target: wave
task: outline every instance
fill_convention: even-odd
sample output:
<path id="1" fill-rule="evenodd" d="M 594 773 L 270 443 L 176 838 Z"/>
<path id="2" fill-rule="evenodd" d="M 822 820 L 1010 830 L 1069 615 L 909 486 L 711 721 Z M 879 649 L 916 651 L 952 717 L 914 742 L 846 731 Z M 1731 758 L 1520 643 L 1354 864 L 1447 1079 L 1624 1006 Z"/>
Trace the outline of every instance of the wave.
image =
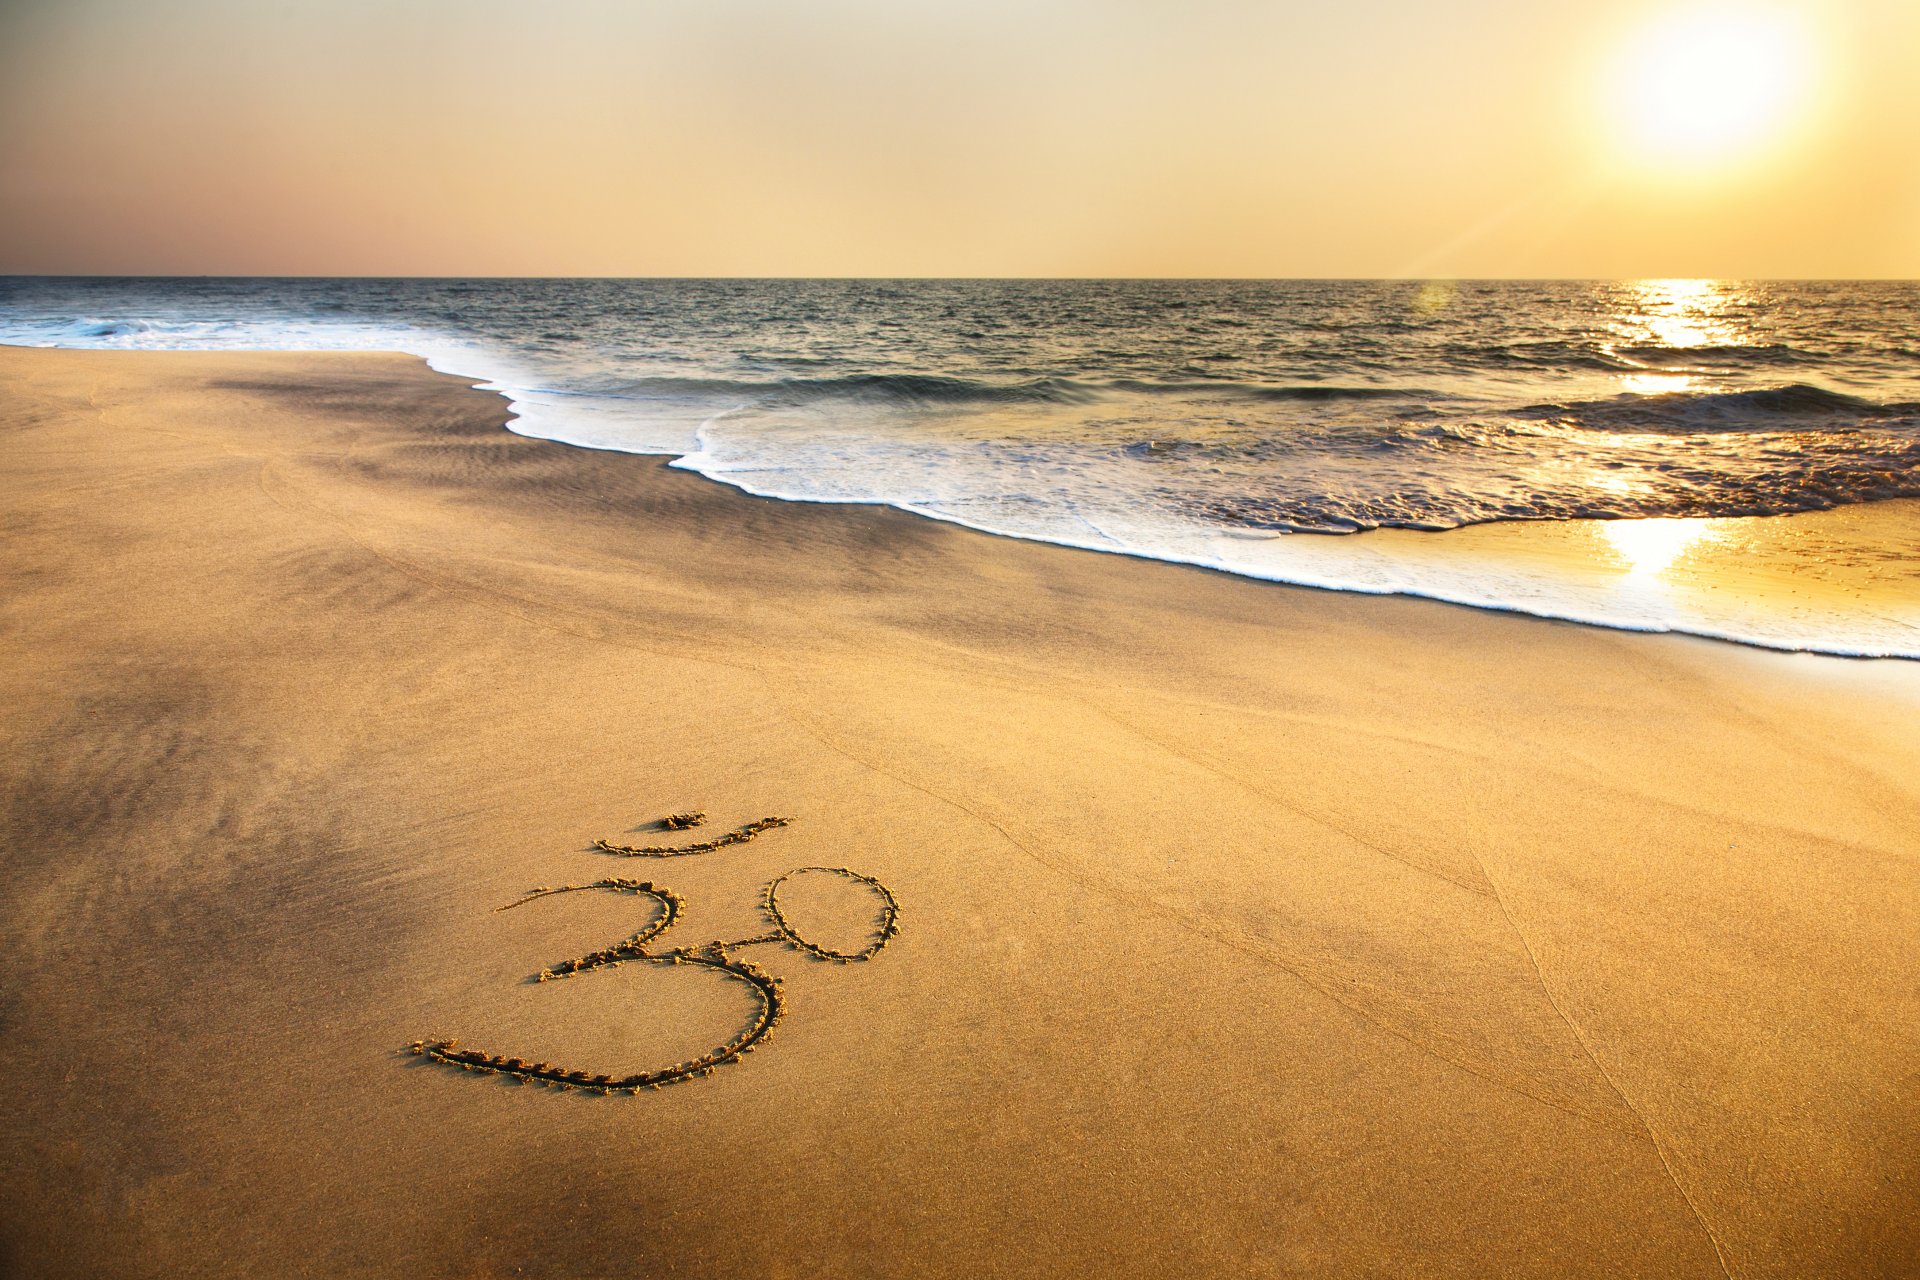
<path id="1" fill-rule="evenodd" d="M 1442 346 L 1437 353 L 1452 363 L 1469 367 L 1555 374 L 1593 372 L 1601 373 L 1691 369 L 1745 370 L 1821 364 L 1827 357 L 1786 343 L 1714 344 L 1688 346 L 1587 340 L 1575 341 L 1539 339 L 1511 341 L 1488 345 L 1458 343 Z"/>
<path id="2" fill-rule="evenodd" d="M 1820 356 L 1788 344 L 1774 344 L 1671 346 L 1657 344 L 1615 345 L 1607 348 L 1608 352 L 1631 366 L 1668 369 L 1712 365 L 1751 365 L 1774 366 L 1818 363 Z"/>
<path id="3" fill-rule="evenodd" d="M 1099 396 L 1098 388 L 1062 377 L 1042 377 L 1017 382 L 999 383 L 953 376 L 914 373 L 910 374 L 856 374 L 814 379 L 785 379 L 761 388 L 760 393 L 778 399 L 850 399 L 914 404 L 1083 404 Z M 735 383 L 743 390 L 757 385 L 749 383 Z"/>
<path id="4" fill-rule="evenodd" d="M 1493 345 L 1450 343 L 1437 349 L 1436 354 L 1451 365 L 1515 372 L 1538 373 L 1561 373 L 1574 372 L 1607 373 L 1623 371 L 1634 366 L 1588 343 L 1544 340 L 1506 342 Z"/>
<path id="5" fill-rule="evenodd" d="M 1728 431 L 1780 431 L 1800 422 L 1826 431 L 1851 424 L 1907 423 L 1920 414 L 1920 402 L 1881 403 L 1802 382 L 1782 386 L 1726 392 L 1671 392 L 1648 395 L 1625 394 L 1608 399 L 1532 405 L 1511 412 L 1514 418 L 1550 420 L 1574 426 L 1616 429 L 1624 427 L 1673 432 Z"/>
<path id="6" fill-rule="evenodd" d="M 917 374 L 854 374 L 815 378 L 740 379 L 666 376 L 625 380 L 612 387 L 586 393 L 622 399 L 689 398 L 770 406 L 838 400 L 854 403 L 883 403 L 905 408 L 934 405 L 1085 404 L 1101 396 L 1102 387 L 1056 376 L 1001 383 L 942 375 Z M 550 394 L 571 394 L 556 389 Z"/>
<path id="7" fill-rule="evenodd" d="M 82 339 L 125 339 L 152 333 L 154 328 L 150 323 L 133 318 L 111 319 L 84 318 L 73 322 L 68 328 L 69 335 Z"/>
<path id="8" fill-rule="evenodd" d="M 1408 399 L 1415 398 L 1428 399 L 1441 398 L 1441 393 L 1424 389 L 1316 385 L 1274 386 L 1247 384 L 1235 388 L 1238 393 L 1255 400 L 1310 402 L 1352 400 Z"/>
<path id="9" fill-rule="evenodd" d="M 900 406 L 1085 405 L 1116 395 L 1185 396 L 1304 403 L 1347 401 L 1445 399 L 1445 394 L 1431 389 L 1317 384 L 1280 385 L 1221 379 L 1166 381 L 1123 379 L 1086 380 L 1054 376 L 1003 382 L 942 375 L 916 374 L 854 374 L 814 378 L 782 378 L 765 380 L 664 377 L 638 379 L 620 384 L 619 392 L 596 392 L 642 400 L 654 397 L 691 397 L 774 406 L 839 400 Z"/>

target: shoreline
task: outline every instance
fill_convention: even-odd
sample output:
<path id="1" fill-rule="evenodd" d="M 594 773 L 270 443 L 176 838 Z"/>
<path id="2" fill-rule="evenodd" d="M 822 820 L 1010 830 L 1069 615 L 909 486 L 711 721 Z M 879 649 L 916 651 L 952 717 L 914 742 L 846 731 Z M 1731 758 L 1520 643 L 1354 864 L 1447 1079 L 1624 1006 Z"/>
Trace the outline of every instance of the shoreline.
<path id="1" fill-rule="evenodd" d="M 519 385 L 515 375 L 481 372 L 491 358 L 479 351 L 429 350 L 395 348 L 438 373 L 467 380 L 502 397 L 509 409 L 506 430 L 579 448 L 653 458 L 754 497 L 831 506 L 876 506 L 998 537 L 1205 569 L 1262 582 L 1365 595 L 1390 595 L 1644 634 L 1679 634 L 1778 651 L 1846 657 L 1920 660 L 1920 555 L 1908 552 L 1893 563 L 1869 563 L 1890 548 L 1920 546 L 1920 498 L 1896 498 L 1760 516 L 1607 520 L 1492 520 L 1437 531 L 1390 526 L 1344 533 L 1221 530 L 1212 536 L 1181 535 L 1190 548 L 1147 547 L 998 527 L 908 501 L 876 497 L 851 502 L 780 490 L 754 481 L 758 473 L 703 469 L 704 429 L 718 418 L 654 424 L 660 441 L 678 431 L 690 432 L 685 447 L 619 443 L 590 421 L 574 423 L 557 409 L 576 394 Z M 1647 569 L 1644 548 L 1622 545 L 1608 534 L 1623 528 L 1688 527 L 1661 565 Z M 112 350 L 64 345 L 20 350 Z"/>
<path id="2" fill-rule="evenodd" d="M 824 506 L 879 506 L 991 536 L 1195 568 L 1277 585 L 1376 596 L 1396 596 L 1642 634 L 1676 634 L 1777 651 L 1863 659 L 1920 659 L 1920 555 L 1905 555 L 1890 583 L 1858 568 L 1861 556 L 1886 548 L 1920 546 L 1920 498 L 1896 498 L 1760 516 L 1603 520 L 1490 520 L 1433 531 L 1391 526 L 1346 532 L 1223 530 L 1210 540 L 1217 553 L 1189 555 L 999 528 L 902 500 L 821 498 L 757 487 L 741 475 L 703 469 L 694 459 L 704 450 L 700 424 L 691 451 L 628 447 L 550 426 L 530 430 L 527 402 L 514 399 L 515 388 L 490 377 L 460 371 L 419 355 L 436 372 L 475 380 L 509 404 L 508 431 L 573 447 L 656 459 L 755 498 Z M 1622 526 L 1688 526 L 1690 532 L 1651 576 L 1664 577 L 1674 558 L 1684 559 L 1675 581 L 1651 584 L 1635 549 L 1610 548 L 1606 530 Z M 1678 615 L 1642 618 L 1605 613 L 1605 601 L 1627 610 L 1702 610 L 1727 574 L 1749 590 L 1746 631 Z M 1814 610 L 1827 610 L 1826 635 L 1767 635 L 1764 630 L 1801 622 L 1798 576 L 1837 560 L 1855 572 L 1841 575 L 1833 590 L 1812 592 Z M 1407 583 L 1408 570 L 1458 571 L 1478 589 Z M 1838 542 L 1838 554 L 1811 564 L 1793 555 L 1793 543 L 1801 537 Z M 1300 561 L 1272 555 L 1265 564 L 1244 554 L 1248 540 L 1310 552 Z M 1502 575 L 1510 599 L 1483 594 L 1487 574 Z M 1371 585 L 1355 575 L 1372 571 L 1383 581 Z M 1564 593 L 1576 588 L 1585 603 L 1569 603 Z M 1559 590 L 1551 604 L 1536 598 Z M 1340 554 L 1364 546 L 1360 558 Z"/>
<path id="3" fill-rule="evenodd" d="M 4 950 L 10 973 L 0 1074 L 19 1100 L 1 1134 L 4 1255 L 38 1275 L 252 1274 L 302 1261 L 329 1274 L 865 1274 L 1772 1276 L 1885 1273 L 1920 1250 L 1920 1193 L 1905 1176 L 1920 1000 L 1907 977 L 1920 911 L 1920 669 L 1617 631 L 1409 599 L 1312 590 L 977 533 L 889 509 L 758 500 L 665 465 L 504 432 L 505 401 L 402 355 L 110 352 L 0 348 L 7 504 Z M 699 1055 L 741 1024 L 737 991 L 649 963 L 533 986 L 529 976 L 651 925 L 625 894 L 581 893 L 498 914 L 535 887 L 650 878 L 686 904 L 676 944 L 761 935 L 765 884 L 799 866 L 848 866 L 898 897 L 902 932 L 868 962 L 844 966 L 768 943 L 752 959 L 785 982 L 779 1037 L 714 1074 L 629 1098 L 518 1088 L 416 1059 L 408 1044 L 448 1039 L 617 1079 Z M 693 809 L 718 833 L 776 814 L 794 821 L 750 843 L 653 864 L 593 849 Z M 781 901 L 805 935 L 852 954 L 872 906 L 814 877 Z"/>
<path id="4" fill-rule="evenodd" d="M 1353 595 L 1415 599 L 1457 607 L 1634 634 L 1684 636 L 1774 652 L 1858 660 L 1920 661 L 1920 606 L 1908 617 L 1888 618 L 1912 639 L 1810 640 L 1798 643 L 1674 620 L 1640 622 L 1570 611 L 1568 606 L 1533 605 L 1414 586 L 1369 587 L 1276 570 L 1269 575 L 1211 559 L 1100 545 L 1090 542 L 1010 532 L 902 503 L 798 497 L 755 489 L 741 482 L 681 465 L 685 455 L 618 449 L 526 433 L 531 438 L 653 459 L 763 500 L 827 506 L 877 506 L 993 537 L 1207 571 L 1280 587 Z M 1549 565 L 1552 573 L 1576 575 L 1612 585 L 1636 577 L 1634 565 L 1568 554 L 1568 542 L 1584 551 L 1602 541 L 1606 526 L 1677 524 L 1707 526 L 1709 538 L 1743 539 L 1733 529 L 1786 522 L 1802 527 L 1838 522 L 1863 510 L 1883 509 L 1889 529 L 1875 529 L 1861 545 L 1870 546 L 1874 537 L 1920 530 L 1920 499 L 1896 498 L 1813 511 L 1751 517 L 1620 520 L 1493 520 L 1436 531 L 1385 526 L 1343 534 L 1294 531 L 1259 535 L 1277 542 L 1366 541 L 1370 549 L 1384 544 L 1409 553 L 1413 562 L 1436 559 L 1430 540 L 1451 538 L 1455 545 L 1472 542 L 1491 549 L 1483 564 L 1505 567 Z M 1920 559 L 1911 559 L 1899 585 L 1920 588 Z M 1762 564 L 1759 574 L 1747 567 L 1747 576 L 1780 578 L 1793 568 Z M 1761 614 L 1781 608 L 1781 601 L 1763 596 L 1753 602 Z M 1906 598 L 1888 591 L 1885 604 L 1904 605 Z M 1718 565 L 1694 576 L 1711 580 Z M 1245 536 L 1223 532 L 1221 540 Z M 1546 545 L 1526 545 L 1534 537 Z"/>

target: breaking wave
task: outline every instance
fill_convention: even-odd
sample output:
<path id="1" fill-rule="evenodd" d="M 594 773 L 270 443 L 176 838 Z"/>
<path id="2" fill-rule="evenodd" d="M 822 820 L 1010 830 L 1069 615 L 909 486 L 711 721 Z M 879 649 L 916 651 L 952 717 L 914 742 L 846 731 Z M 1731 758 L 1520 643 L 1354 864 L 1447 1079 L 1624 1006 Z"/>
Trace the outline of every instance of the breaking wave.
<path id="1" fill-rule="evenodd" d="M 1833 430 L 1852 425 L 1912 426 L 1920 415 L 1920 402 L 1881 403 L 1803 383 L 1721 392 L 1622 395 L 1609 399 L 1529 406 L 1516 412 L 1515 416 L 1556 420 L 1583 426 L 1681 432 L 1732 430 L 1745 431 L 1781 431 L 1797 424 L 1819 430 Z"/>

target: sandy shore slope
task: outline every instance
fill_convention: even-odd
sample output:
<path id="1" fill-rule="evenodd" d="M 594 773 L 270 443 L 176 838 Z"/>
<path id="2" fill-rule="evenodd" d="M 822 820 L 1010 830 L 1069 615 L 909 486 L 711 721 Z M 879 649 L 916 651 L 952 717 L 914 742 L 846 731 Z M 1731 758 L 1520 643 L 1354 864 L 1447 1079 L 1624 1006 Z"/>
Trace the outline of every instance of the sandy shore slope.
<path id="1" fill-rule="evenodd" d="M 845 1276 L 1111 1275 L 1812 1277 L 1915 1274 L 1920 1229 L 1920 664 L 1832 660 L 1301 589 L 979 535 L 885 510 L 756 501 L 647 459 L 571 449 L 503 432 L 504 402 L 402 356 L 1 351 L 4 659 L 0 1269 L 12 1275 Z M 904 934 L 870 963 L 843 967 L 763 944 L 750 957 L 787 982 L 776 1042 L 709 1078 L 630 1098 L 561 1093 L 426 1064 L 403 1047 L 434 1034 L 607 1073 L 677 1061 L 734 1034 L 747 1010 L 738 988 L 695 971 L 640 964 L 537 987 L 526 976 L 645 925 L 647 902 L 582 893 L 493 914 L 529 888 L 638 874 L 685 898 L 684 942 L 757 933 L 759 887 L 788 868 L 824 862 L 878 875 L 902 901 Z M 773 813 L 795 821 L 745 846 L 644 865 L 589 848 L 686 807 L 725 827 Z M 792 901 L 820 938 L 857 940 L 867 903 L 820 881 Z"/>

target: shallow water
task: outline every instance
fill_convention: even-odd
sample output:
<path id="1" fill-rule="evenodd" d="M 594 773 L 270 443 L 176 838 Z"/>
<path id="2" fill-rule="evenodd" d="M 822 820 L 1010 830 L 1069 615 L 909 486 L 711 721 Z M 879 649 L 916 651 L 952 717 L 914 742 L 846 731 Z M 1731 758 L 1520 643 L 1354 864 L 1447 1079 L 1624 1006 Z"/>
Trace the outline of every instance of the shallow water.
<path id="1" fill-rule="evenodd" d="M 486 379 L 514 400 L 517 431 L 593 447 L 677 455 L 679 465 L 758 494 L 797 500 L 885 503 L 994 532 L 1346 590 L 1400 592 L 1635 629 L 1683 630 L 1787 648 L 1920 657 L 1920 586 L 1910 545 L 1877 546 L 1906 526 L 1845 525 L 1864 544 L 1821 556 L 1889 555 L 1905 566 L 1860 589 L 1783 609 L 1760 607 L 1751 589 L 1669 591 L 1678 564 L 1640 570 L 1596 540 L 1589 562 L 1458 553 L 1367 529 L 1447 530 L 1498 521 L 1721 521 L 1810 512 L 1920 494 L 1920 286 L 1911 283 L 1118 281 L 144 280 L 0 280 L 0 342 L 78 346 L 383 348 L 419 352 L 441 369 Z M 1693 569 L 1758 553 L 1791 560 L 1802 538 L 1730 536 L 1688 552 Z"/>

